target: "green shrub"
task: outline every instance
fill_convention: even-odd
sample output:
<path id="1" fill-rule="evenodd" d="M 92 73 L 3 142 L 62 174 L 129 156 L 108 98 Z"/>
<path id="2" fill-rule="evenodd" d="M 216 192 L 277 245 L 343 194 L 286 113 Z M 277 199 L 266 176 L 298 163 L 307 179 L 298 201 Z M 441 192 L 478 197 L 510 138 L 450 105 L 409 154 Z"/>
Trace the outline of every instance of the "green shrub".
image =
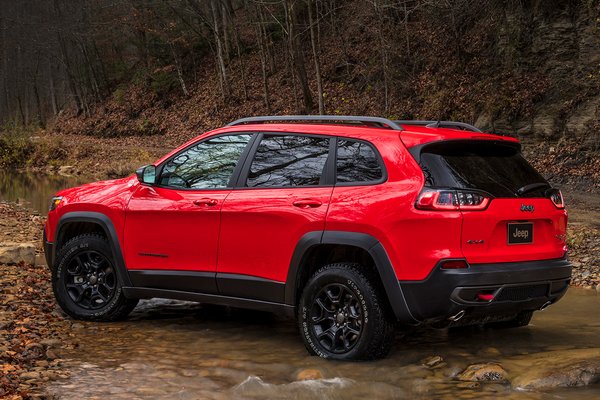
<path id="1" fill-rule="evenodd" d="M 16 169 L 24 167 L 35 150 L 35 145 L 31 142 L 27 136 L 17 133 L 0 133 L 0 166 L 4 169 Z"/>

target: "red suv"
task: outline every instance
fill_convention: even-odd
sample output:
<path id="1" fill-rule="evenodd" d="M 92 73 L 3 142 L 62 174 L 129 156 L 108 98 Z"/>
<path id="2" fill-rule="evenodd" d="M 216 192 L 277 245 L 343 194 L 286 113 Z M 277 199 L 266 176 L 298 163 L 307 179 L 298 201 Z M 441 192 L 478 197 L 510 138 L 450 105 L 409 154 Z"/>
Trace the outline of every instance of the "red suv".
<path id="1" fill-rule="evenodd" d="M 571 275 L 565 240 L 567 217 L 562 196 L 522 157 L 517 139 L 483 133 L 468 124 L 445 121 L 395 121 L 374 117 L 310 116 L 249 117 L 202 135 L 127 178 L 94 183 L 62 191 L 53 198 L 45 230 L 45 251 L 58 304 L 73 318 L 88 320 L 114 320 L 125 317 L 142 298 L 160 297 L 259 309 L 296 316 L 302 337 L 310 353 L 332 359 L 371 359 L 386 356 L 397 324 L 448 326 L 475 324 L 510 327 L 527 326 L 533 313 L 557 301 L 567 290 Z"/>

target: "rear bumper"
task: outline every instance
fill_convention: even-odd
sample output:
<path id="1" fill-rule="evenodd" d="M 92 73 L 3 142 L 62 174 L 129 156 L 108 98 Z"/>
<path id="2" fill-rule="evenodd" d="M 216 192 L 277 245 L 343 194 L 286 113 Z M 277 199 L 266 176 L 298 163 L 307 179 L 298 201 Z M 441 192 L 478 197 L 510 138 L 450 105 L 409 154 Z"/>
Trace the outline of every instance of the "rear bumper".
<path id="1" fill-rule="evenodd" d="M 543 306 L 558 301 L 565 293 L 568 288 L 571 277 L 571 265 L 566 258 L 560 259 L 526 262 L 489 264 L 473 264 L 465 269 L 441 269 L 439 264 L 424 281 L 401 281 L 400 284 L 410 310 L 414 317 L 424 323 L 432 323 L 444 321 L 464 310 L 464 322 L 483 322 L 503 319 L 522 311 L 537 310 Z M 491 301 L 477 299 L 479 293 L 494 295 Z"/>

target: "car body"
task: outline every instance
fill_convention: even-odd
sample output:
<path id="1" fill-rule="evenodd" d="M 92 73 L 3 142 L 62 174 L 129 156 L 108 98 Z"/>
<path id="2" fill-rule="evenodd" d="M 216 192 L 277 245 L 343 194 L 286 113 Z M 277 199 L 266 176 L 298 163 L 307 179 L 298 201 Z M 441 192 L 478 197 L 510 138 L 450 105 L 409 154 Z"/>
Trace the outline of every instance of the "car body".
<path id="1" fill-rule="evenodd" d="M 305 314 L 308 307 L 300 307 L 307 286 L 322 273 L 335 281 L 334 272 L 344 268 L 369 283 L 370 287 L 342 287 L 339 295 L 358 299 L 372 289 L 384 319 L 410 325 L 429 324 L 442 326 L 475 323 L 512 322 L 516 327 L 529 321 L 532 312 L 557 301 L 567 290 L 571 275 L 566 246 L 567 213 L 560 192 L 552 187 L 520 156 L 520 145 L 515 138 L 482 133 L 467 124 L 448 122 L 391 121 L 372 117 L 286 117 L 249 118 L 199 136 L 138 172 L 137 176 L 88 184 L 59 192 L 49 213 L 44 233 L 47 262 L 55 271 L 68 255 L 64 245 L 82 235 L 96 235 L 108 243 L 106 257 L 115 275 L 112 279 L 124 299 L 163 297 L 259 309 L 291 315 Z M 359 314 L 357 302 L 343 306 L 328 288 L 323 299 L 335 302 L 317 312 L 333 323 L 331 333 L 327 324 L 316 333 L 335 337 L 335 327 L 363 326 L 368 309 L 354 322 L 343 316 Z M 368 346 L 359 351 L 325 351 L 312 334 L 304 337 L 310 352 L 330 358 L 371 358 Z M 72 316 L 99 320 L 98 310 L 105 300 L 97 299 L 85 315 L 67 311 Z M 77 270 L 70 279 L 70 284 L 91 286 L 88 276 Z M 309 331 L 306 314 L 300 328 Z M 91 289 L 71 292 L 71 299 Z M 60 270 L 53 279 L 60 281 Z"/>

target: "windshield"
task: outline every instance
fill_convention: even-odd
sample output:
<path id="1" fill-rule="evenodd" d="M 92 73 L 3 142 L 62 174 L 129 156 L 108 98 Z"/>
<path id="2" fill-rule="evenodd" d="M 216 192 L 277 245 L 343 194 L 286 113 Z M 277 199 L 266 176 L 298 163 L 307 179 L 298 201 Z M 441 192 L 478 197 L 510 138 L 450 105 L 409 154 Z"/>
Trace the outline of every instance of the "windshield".
<path id="1" fill-rule="evenodd" d="M 439 142 L 424 147 L 420 156 L 420 165 L 425 175 L 427 187 L 449 187 L 482 190 L 496 197 L 545 197 L 545 192 L 550 186 L 542 176 L 525 160 L 516 146 L 509 145 L 496 142 Z M 525 191 L 519 189 L 527 187 Z"/>

